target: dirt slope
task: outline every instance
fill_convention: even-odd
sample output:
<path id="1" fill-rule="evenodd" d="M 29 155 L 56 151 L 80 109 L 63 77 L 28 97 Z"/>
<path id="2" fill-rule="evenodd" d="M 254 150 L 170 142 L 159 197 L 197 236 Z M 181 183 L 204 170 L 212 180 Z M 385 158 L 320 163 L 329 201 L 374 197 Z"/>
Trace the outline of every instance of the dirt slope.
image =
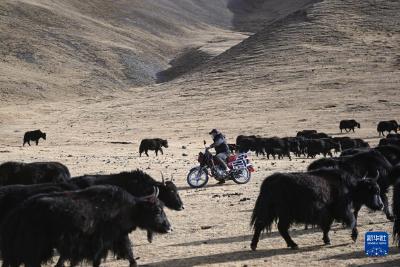
<path id="1" fill-rule="evenodd" d="M 124 89 L 172 79 L 201 64 L 206 60 L 217 55 L 246 38 L 249 32 L 255 32 L 263 25 L 284 16 L 296 10 L 310 0 L 295 1 L 291 0 L 282 1 L 274 0 L 265 1 L 223 0 L 214 1 L 196 0 L 151 0 L 147 1 L 133 0 L 104 1 L 96 0 L 85 1 L 71 0 L 60 1 L 44 0 L 5 0 L 0 2 L 0 85 L 1 97 L 5 100 L 19 97 L 40 97 L 54 100 L 62 96 L 97 95 Z M 173 60 L 184 53 L 190 60 L 179 61 L 181 69 L 168 71 L 168 79 L 164 79 L 162 71 L 174 66 Z M 194 51 L 201 50 L 205 58 L 184 51 Z"/>

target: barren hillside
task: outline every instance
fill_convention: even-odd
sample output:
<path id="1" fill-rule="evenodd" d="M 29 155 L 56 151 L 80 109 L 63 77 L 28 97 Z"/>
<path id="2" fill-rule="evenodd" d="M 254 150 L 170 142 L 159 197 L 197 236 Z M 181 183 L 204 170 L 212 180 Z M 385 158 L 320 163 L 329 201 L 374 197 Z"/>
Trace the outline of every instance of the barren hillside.
<path id="1" fill-rule="evenodd" d="M 42 0 L 5 0 L 0 3 L 0 82 L 1 96 L 5 100 L 11 97 L 28 96 L 55 99 L 61 95 L 97 95 L 165 80 L 169 80 L 199 65 L 204 61 L 222 52 L 248 37 L 248 32 L 255 31 L 263 25 L 297 10 L 310 0 L 264 1 L 221 0 L 217 1 L 191 0 L 142 1 L 136 0 L 101 1 L 97 0 L 84 1 L 68 0 L 64 1 Z M 170 61 L 183 54 L 189 57 L 188 61 L 179 61 L 180 70 L 168 70 L 166 78 L 158 73 L 169 68 Z M 198 53 L 205 57 L 197 57 Z M 171 61 L 173 67 L 176 61 Z M 186 54 L 188 50 L 194 52 Z"/>

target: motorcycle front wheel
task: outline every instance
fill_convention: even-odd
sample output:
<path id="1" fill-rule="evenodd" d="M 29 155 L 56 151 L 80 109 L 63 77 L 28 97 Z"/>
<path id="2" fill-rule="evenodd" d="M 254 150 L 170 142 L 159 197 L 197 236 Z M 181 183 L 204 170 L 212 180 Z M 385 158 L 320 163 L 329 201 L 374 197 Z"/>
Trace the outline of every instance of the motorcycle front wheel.
<path id="1" fill-rule="evenodd" d="M 209 179 L 207 171 L 203 168 L 199 166 L 192 168 L 189 172 L 187 176 L 187 182 L 191 188 L 200 188 L 206 185 Z"/>
<path id="2" fill-rule="evenodd" d="M 249 182 L 251 177 L 251 173 L 247 168 L 243 168 L 243 169 L 236 170 L 236 172 L 233 176 L 233 181 L 238 184 L 245 184 Z"/>

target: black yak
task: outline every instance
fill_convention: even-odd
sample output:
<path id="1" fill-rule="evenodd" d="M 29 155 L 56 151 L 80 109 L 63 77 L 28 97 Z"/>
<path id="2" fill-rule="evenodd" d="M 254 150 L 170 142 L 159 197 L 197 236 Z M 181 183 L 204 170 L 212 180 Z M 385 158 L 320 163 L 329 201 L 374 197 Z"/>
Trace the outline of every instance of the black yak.
<path id="1" fill-rule="evenodd" d="M 162 175 L 162 182 L 157 181 L 147 174 L 139 170 L 128 172 L 123 172 L 118 174 L 100 175 L 87 175 L 73 178 L 69 181 L 81 188 L 86 188 L 95 185 L 113 185 L 121 187 L 134 196 L 142 196 L 149 193 L 155 185 L 159 190 L 159 198 L 168 208 L 179 211 L 184 209 L 183 203 L 180 197 L 176 186 L 171 179 L 171 181 L 165 181 Z M 152 234 L 149 230 L 148 237 L 149 242 L 152 242 Z"/>
<path id="2" fill-rule="evenodd" d="M 72 184 L 68 183 L 60 183 L 56 184 L 50 183 L 43 183 L 45 184 L 22 185 L 11 185 L 0 187 L 0 225 L 8 213 L 29 198 L 38 194 L 69 191 L 78 189 L 78 187 Z"/>
<path id="3" fill-rule="evenodd" d="M 381 153 L 393 166 L 399 164 L 400 162 L 400 148 L 392 145 L 381 145 L 383 146 L 378 146 L 374 148 L 358 148 L 343 150 L 340 156 L 348 156 L 356 154 L 363 152 L 367 152 L 371 150 L 375 150 Z"/>
<path id="4" fill-rule="evenodd" d="M 384 138 L 380 140 L 378 146 L 392 145 L 393 146 L 400 147 L 400 138 Z"/>
<path id="5" fill-rule="evenodd" d="M 356 220 L 351 210 L 352 203 L 357 203 L 364 204 L 368 207 L 375 210 L 384 207 L 380 197 L 379 187 L 375 181 L 369 178 L 363 179 L 356 179 L 348 173 L 337 169 L 322 169 L 305 173 L 276 173 L 266 178 L 263 182 L 251 218 L 251 224 L 254 229 L 254 233 L 251 243 L 251 249 L 256 250 L 261 232 L 264 230 L 270 231 L 273 222 L 277 220 L 279 232 L 286 242 L 288 247 L 295 249 L 299 247 L 291 238 L 288 231 L 291 224 L 296 223 L 303 223 L 315 225 L 319 225 L 323 232 L 323 240 L 325 244 L 330 244 L 330 239 L 328 235 L 331 225 L 334 220 L 340 221 L 351 227 L 355 225 Z"/>
<path id="6" fill-rule="evenodd" d="M 163 176 L 161 182 L 154 180 L 151 176 L 140 170 L 136 170 L 128 172 L 123 172 L 116 174 L 94 175 L 86 175 L 72 178 L 69 182 L 83 189 L 95 185 L 113 185 L 121 187 L 134 196 L 138 197 L 149 194 L 155 185 L 159 190 L 159 199 L 169 208 L 175 210 L 180 210 L 184 209 L 183 203 L 179 195 L 176 185 L 171 181 L 165 181 Z"/>
<path id="7" fill-rule="evenodd" d="M 323 138 L 319 139 L 309 139 L 304 141 L 306 149 L 307 157 L 315 158 L 316 155 L 321 154 L 325 157 L 328 155 L 332 157 L 333 156 L 332 151 L 336 152 L 340 152 L 341 150 L 341 145 L 333 141 L 332 139 L 328 138 Z"/>
<path id="8" fill-rule="evenodd" d="M 397 244 L 398 247 L 400 247 L 400 165 L 398 165 L 393 168 L 391 173 L 390 175 L 392 180 L 395 181 L 393 192 L 392 206 L 393 210 L 394 217 L 393 234 L 394 240 Z"/>
<path id="9" fill-rule="evenodd" d="M 388 190 L 394 181 L 389 176 L 393 167 L 390 163 L 380 152 L 373 150 L 370 151 L 364 152 L 349 156 L 334 158 L 325 158 L 314 161 L 308 166 L 308 170 L 316 170 L 322 168 L 337 168 L 346 171 L 358 179 L 362 179 L 366 175 L 373 177 L 377 177 L 377 182 L 380 188 L 380 195 L 384 205 L 384 209 L 383 210 L 388 220 L 394 220 L 390 210 L 387 195 Z M 354 204 L 354 210 L 355 218 L 357 219 L 359 210 L 361 209 L 361 205 Z M 353 239 L 356 240 L 358 236 L 358 232 L 356 227 L 354 227 L 352 235 Z"/>
<path id="10" fill-rule="evenodd" d="M 392 120 L 388 121 L 380 121 L 377 126 L 377 130 L 379 134 L 379 136 L 385 136 L 384 133 L 384 132 L 388 132 L 390 135 L 391 131 L 394 131 L 396 133 L 398 132 L 399 126 L 396 120 Z"/>
<path id="11" fill-rule="evenodd" d="M 260 138 L 258 142 L 262 144 L 261 145 L 258 150 L 261 150 L 261 152 L 263 148 L 265 152 L 267 155 L 268 160 L 270 156 L 271 154 L 275 160 L 275 155 L 278 155 L 278 158 L 283 158 L 283 156 L 287 156 L 291 161 L 290 148 L 290 144 L 288 139 L 276 137 L 273 137 L 269 138 Z"/>
<path id="12" fill-rule="evenodd" d="M 317 131 L 315 130 L 303 130 L 298 132 L 297 131 L 296 137 L 300 137 L 309 138 L 310 135 L 317 134 Z"/>
<path id="13" fill-rule="evenodd" d="M 328 138 L 332 138 L 332 137 L 325 133 L 321 132 L 317 133 L 311 134 L 306 137 L 309 139 L 317 139 Z"/>
<path id="14" fill-rule="evenodd" d="M 253 135 L 245 136 L 247 135 L 238 135 L 236 139 L 236 145 L 240 153 L 246 153 L 250 151 L 252 151 L 256 152 L 257 157 L 259 155 L 257 154 L 263 153 L 262 147 L 261 149 L 260 146 L 260 137 Z"/>
<path id="15" fill-rule="evenodd" d="M 340 131 L 342 132 L 344 129 L 346 132 L 350 132 L 352 130 L 354 133 L 355 131 L 355 127 L 360 128 L 360 123 L 353 119 L 349 120 L 341 120 L 339 124 Z"/>
<path id="16" fill-rule="evenodd" d="M 11 266 L 18 266 L 22 263 L 26 266 L 38 266 L 49 261 L 53 255 L 53 249 L 58 249 L 61 261 L 69 260 L 73 266 L 84 260 L 91 262 L 93 266 L 99 266 L 102 259 L 106 257 L 109 251 L 114 252 L 115 242 L 123 239 L 129 233 L 139 227 L 166 234 L 171 228 L 167 218 L 156 197 L 156 188 L 150 199 L 144 199 L 136 198 L 119 187 L 109 186 L 95 186 L 82 190 L 38 195 L 29 199 L 9 214 L 3 223 L 1 245 L 4 267 Z M 137 266 L 134 258 L 130 266 Z"/>
<path id="17" fill-rule="evenodd" d="M 400 139 L 400 134 L 398 133 L 394 133 L 396 134 L 389 134 L 385 137 L 388 138 L 393 138 Z"/>
<path id="18" fill-rule="evenodd" d="M 26 200 L 31 197 L 40 194 L 56 192 L 62 192 L 70 190 L 75 190 L 79 188 L 71 184 L 67 183 L 59 183 L 55 184 L 51 183 L 46 183 L 44 184 L 22 185 L 11 185 L 0 187 L 0 230 L 3 221 L 10 212 L 17 207 Z M 0 241 L 1 239 L 1 229 L 0 231 Z"/>
<path id="19" fill-rule="evenodd" d="M 34 162 L 30 163 L 14 162 L 5 162 L 0 165 L 0 185 L 23 184 L 50 183 L 57 183 L 64 182 L 68 181 L 70 177 L 70 173 L 67 167 L 61 163 L 55 162 Z"/>
<path id="20" fill-rule="evenodd" d="M 149 150 L 155 151 L 156 156 L 158 155 L 158 151 L 160 151 L 162 155 L 163 153 L 162 147 L 168 148 L 168 141 L 164 139 L 159 138 L 156 138 L 152 139 L 143 139 L 140 144 L 139 148 L 139 152 L 140 156 L 144 153 L 147 155 L 145 156 L 149 156 L 148 153 Z"/>
<path id="21" fill-rule="evenodd" d="M 39 142 L 40 137 L 41 138 L 44 140 L 46 140 L 46 133 L 42 132 L 40 131 L 42 130 L 35 130 L 33 131 L 29 131 L 24 134 L 23 143 L 23 147 L 27 142 L 30 147 L 30 141 L 35 141 L 36 143 L 37 146 Z"/>
<path id="22" fill-rule="evenodd" d="M 331 139 L 333 140 L 333 141 L 340 144 L 343 151 L 344 150 L 354 148 L 365 148 L 370 147 L 368 142 L 365 141 L 361 139 L 357 138 L 354 139 L 349 137 L 335 137 Z"/>

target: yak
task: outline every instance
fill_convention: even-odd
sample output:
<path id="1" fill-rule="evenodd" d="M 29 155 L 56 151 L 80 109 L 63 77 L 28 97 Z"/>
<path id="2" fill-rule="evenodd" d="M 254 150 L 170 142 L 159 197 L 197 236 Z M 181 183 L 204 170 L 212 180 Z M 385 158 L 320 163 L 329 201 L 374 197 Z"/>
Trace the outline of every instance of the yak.
<path id="1" fill-rule="evenodd" d="M 328 138 L 332 138 L 332 137 L 325 133 L 321 132 L 317 133 L 316 133 L 308 135 L 308 137 L 306 138 L 311 139 L 317 139 Z"/>
<path id="2" fill-rule="evenodd" d="M 325 244 L 330 244 L 329 231 L 334 220 L 340 221 L 351 227 L 355 225 L 356 220 L 351 210 L 352 203 L 364 204 L 371 209 L 375 210 L 383 208 L 383 204 L 380 195 L 380 190 L 375 180 L 369 178 L 361 179 L 357 179 L 348 173 L 344 171 L 336 169 L 322 169 L 304 173 L 275 173 L 265 179 L 262 184 L 260 190 L 251 218 L 251 225 L 254 229 L 254 234 L 251 243 L 251 249 L 256 250 L 260 235 L 263 230 L 271 231 L 271 226 L 274 221 L 278 222 L 277 226 L 279 232 L 286 242 L 288 247 L 295 249 L 299 247 L 291 238 L 288 231 L 291 224 L 296 223 L 304 223 L 308 224 L 319 225 L 323 232 L 323 240 Z"/>
<path id="3" fill-rule="evenodd" d="M 40 130 L 33 130 L 35 131 L 31 131 L 25 132 L 23 140 L 23 147 L 27 142 L 30 147 L 30 141 L 35 141 L 37 146 L 39 142 L 40 137 L 41 138 L 44 140 L 46 140 L 46 133 L 45 133 Z"/>
<path id="4" fill-rule="evenodd" d="M 396 134 L 387 134 L 386 138 L 391 138 L 400 139 L 400 134 L 398 133 L 394 133 Z"/>
<path id="5" fill-rule="evenodd" d="M 80 188 L 87 188 L 94 185 L 113 185 L 121 187 L 134 196 L 139 197 L 150 193 L 153 189 L 153 187 L 157 187 L 159 191 L 159 195 L 158 197 L 168 208 L 179 211 L 184 209 L 183 203 L 179 195 L 178 190 L 173 181 L 165 181 L 162 175 L 162 182 L 157 181 L 147 174 L 140 170 L 136 170 L 129 172 L 123 172 L 118 174 L 100 175 L 86 175 L 78 177 L 74 177 L 69 181 Z M 124 251 L 130 250 L 130 243 L 127 235 L 125 238 L 125 245 L 128 247 Z M 147 232 L 148 241 L 152 243 L 153 236 L 151 231 Z M 124 256 L 132 263 L 132 259 L 129 254 Z M 124 243 L 122 240 L 120 244 Z"/>
<path id="6" fill-rule="evenodd" d="M 341 156 L 340 154 L 341 157 L 346 156 L 354 155 L 363 152 L 367 152 L 371 150 L 374 150 L 379 152 L 394 166 L 400 163 L 400 148 L 392 145 L 381 145 L 383 146 L 378 146 L 374 148 L 357 148 L 349 149 L 342 151 Z"/>
<path id="7" fill-rule="evenodd" d="M 140 144 L 139 149 L 140 158 L 143 152 L 144 153 L 148 156 L 148 151 L 151 150 L 155 151 L 156 156 L 158 156 L 158 151 L 160 151 L 162 155 L 163 153 L 162 147 L 168 148 L 168 141 L 164 139 L 159 138 L 156 138 L 152 139 L 143 139 Z"/>
<path id="8" fill-rule="evenodd" d="M 396 133 L 398 132 L 399 126 L 396 120 L 392 120 L 388 121 L 380 121 L 377 126 L 377 130 L 379 134 L 379 136 L 385 136 L 384 132 L 388 132 L 390 135 L 391 131 L 394 131 Z"/>
<path id="9" fill-rule="evenodd" d="M 80 189 L 72 184 L 68 183 L 60 183 L 56 184 L 50 183 L 43 183 L 45 184 L 21 185 L 11 185 L 0 187 L 0 226 L 8 213 L 29 198 L 36 195 L 41 194 L 47 193 L 58 192 L 70 191 Z"/>
<path id="10" fill-rule="evenodd" d="M 333 156 L 332 151 L 333 149 L 335 153 L 336 152 L 341 152 L 341 145 L 333 141 L 329 138 L 323 138 L 321 139 L 311 139 L 305 140 L 306 149 L 307 157 L 315 158 L 316 155 L 321 154 L 325 157 L 328 155 L 332 157 Z"/>
<path id="11" fill-rule="evenodd" d="M 274 137 L 270 137 L 272 138 L 261 138 L 260 141 L 261 145 L 260 146 L 260 151 L 262 147 L 267 155 L 268 160 L 271 154 L 275 160 L 275 155 L 278 155 L 278 158 L 283 158 L 283 156 L 287 156 L 291 161 L 290 148 L 290 144 L 288 140 L 284 138 Z"/>
<path id="12" fill-rule="evenodd" d="M 123 172 L 116 174 L 92 175 L 87 175 L 71 178 L 69 182 L 77 186 L 81 189 L 96 185 L 113 185 L 121 187 L 134 196 L 139 197 L 148 194 L 152 191 L 154 186 L 159 189 L 159 199 L 169 208 L 176 210 L 180 210 L 184 209 L 183 203 L 179 195 L 178 190 L 173 181 L 165 181 L 162 175 L 162 182 L 156 181 L 150 175 L 138 169 L 130 172 Z"/>
<path id="13" fill-rule="evenodd" d="M 317 134 L 317 131 L 315 130 L 303 130 L 298 132 L 297 131 L 296 137 L 300 137 L 309 138 L 310 135 Z"/>
<path id="14" fill-rule="evenodd" d="M 17 207 L 26 200 L 31 197 L 36 195 L 41 194 L 56 192 L 61 192 L 78 189 L 77 187 L 71 184 L 67 183 L 59 183 L 55 184 L 51 183 L 47 183 L 43 184 L 23 185 L 11 185 L 0 187 L 0 230 L 3 222 L 6 217 L 11 211 Z M 1 239 L 1 229 L 0 231 L 0 241 Z"/>
<path id="15" fill-rule="evenodd" d="M 247 136 L 243 135 L 239 135 L 236 139 L 236 145 L 240 153 L 246 153 L 250 151 L 255 151 L 257 156 L 259 155 L 257 154 L 263 153 L 262 149 L 260 149 L 260 137 L 253 135 Z"/>
<path id="16" fill-rule="evenodd" d="M 380 139 L 378 146 L 392 145 L 398 147 L 400 147 L 400 138 L 382 138 L 384 139 Z"/>
<path id="17" fill-rule="evenodd" d="M 109 251 L 114 252 L 115 242 L 121 239 L 138 227 L 148 229 L 161 233 L 168 233 L 172 228 L 156 196 L 157 188 L 155 188 L 150 198 L 143 199 L 134 197 L 121 188 L 113 186 L 96 186 L 82 190 L 38 195 L 31 198 L 15 209 L 8 215 L 3 224 L 1 245 L 4 267 L 21 265 L 30 266 L 38 266 L 49 261 L 53 255 L 53 249 L 57 249 L 62 261 L 69 260 L 72 267 L 84 260 L 91 262 L 93 266 L 99 266 L 102 259 L 106 257 Z M 130 266 L 137 266 L 135 259 Z"/>
<path id="18" fill-rule="evenodd" d="M 390 211 L 387 195 L 388 189 L 394 182 L 389 175 L 393 167 L 390 163 L 380 152 L 373 150 L 364 152 L 349 156 L 334 158 L 325 158 L 314 161 L 308 167 L 308 171 L 324 168 L 334 168 L 346 171 L 355 177 L 361 179 L 367 175 L 372 176 L 377 178 L 377 182 L 380 188 L 380 195 L 384 205 L 384 209 L 383 210 L 388 220 L 393 220 L 393 216 Z M 354 213 L 356 220 L 361 206 L 354 204 Z M 358 236 L 357 228 L 355 227 L 352 234 L 353 239 L 356 240 Z"/>
<path id="19" fill-rule="evenodd" d="M 301 138 L 297 137 L 285 137 L 281 139 L 288 144 L 290 152 L 291 152 L 295 155 L 299 157 L 301 153 L 300 142 Z"/>
<path id="20" fill-rule="evenodd" d="M 67 182 L 71 176 L 67 167 L 61 163 L 55 162 L 34 162 L 30 163 L 14 162 L 11 161 L 0 164 L 0 185 L 23 184 L 51 183 Z"/>
<path id="21" fill-rule="evenodd" d="M 352 130 L 354 133 L 355 131 L 355 127 L 360 128 L 360 123 L 353 119 L 349 120 L 341 120 L 339 124 L 339 128 L 341 132 L 341 134 L 344 129 L 346 132 L 350 132 Z"/>
<path id="22" fill-rule="evenodd" d="M 354 148 L 361 148 L 366 147 L 364 148 L 370 147 L 368 142 L 365 141 L 361 139 L 357 138 L 354 139 L 349 137 L 335 137 L 331 139 L 333 140 L 333 141 L 341 145 L 342 150 L 344 150 Z"/>
<path id="23" fill-rule="evenodd" d="M 391 175 L 392 180 L 396 181 L 395 182 L 393 193 L 392 205 L 394 217 L 395 218 L 393 228 L 393 234 L 394 240 L 397 244 L 398 247 L 400 247 L 400 165 L 396 165 L 393 169 Z"/>

